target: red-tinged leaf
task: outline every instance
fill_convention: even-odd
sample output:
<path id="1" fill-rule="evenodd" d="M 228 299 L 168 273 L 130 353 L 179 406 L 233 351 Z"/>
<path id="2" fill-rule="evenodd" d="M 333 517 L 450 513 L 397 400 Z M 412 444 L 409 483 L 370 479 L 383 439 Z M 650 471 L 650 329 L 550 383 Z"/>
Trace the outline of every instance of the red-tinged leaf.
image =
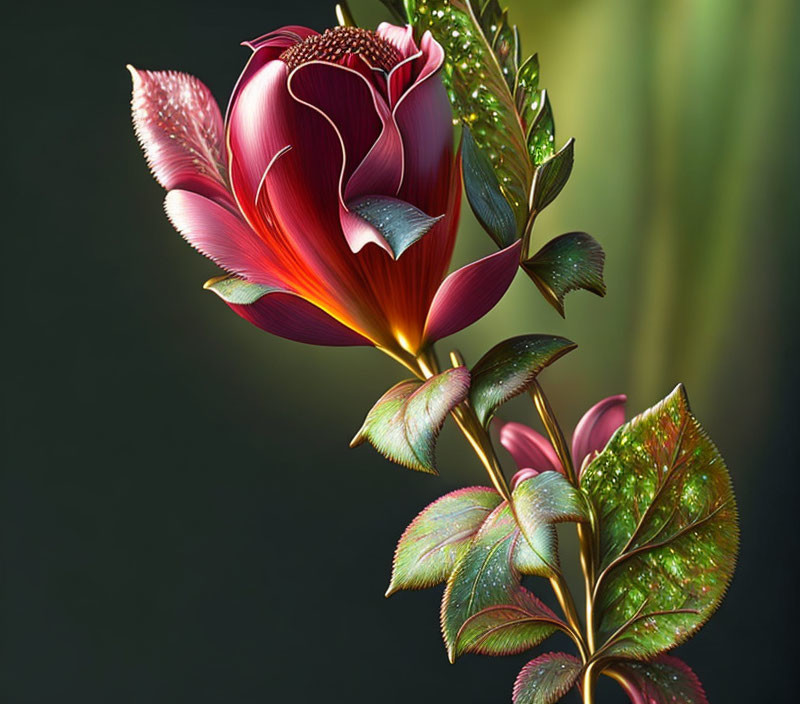
<path id="1" fill-rule="evenodd" d="M 559 628 L 566 628 L 565 624 L 546 606 L 529 591 L 521 587 L 514 593 L 513 603 L 487 607 L 468 619 L 462 626 L 457 635 L 453 654 L 455 658 L 465 653 L 472 653 L 497 656 L 521 653 L 536 646 Z"/>
<path id="2" fill-rule="evenodd" d="M 693 671 L 681 660 L 671 656 L 663 655 L 650 662 L 621 661 L 606 669 L 605 673 L 617 680 L 629 696 L 632 704 L 709 704 L 701 683 Z"/>
<path id="3" fill-rule="evenodd" d="M 361 428 L 351 442 L 351 448 L 368 440 L 379 452 L 389 459 L 411 469 L 435 474 L 435 445 L 438 434 L 449 412 L 466 398 L 469 390 L 470 376 L 465 366 L 447 370 L 423 382 L 412 380 L 400 382 L 384 394 L 369 412 Z"/>
<path id="4" fill-rule="evenodd" d="M 664 401 L 617 429 L 606 447 L 584 470 L 580 487 L 594 507 L 599 537 L 599 563 L 595 605 L 599 640 L 606 655 L 645 659 L 665 651 L 690 638 L 708 619 L 721 602 L 733 573 L 738 545 L 737 512 L 730 479 L 722 456 L 692 413 L 683 387 L 679 385 Z"/>
<path id="5" fill-rule="evenodd" d="M 465 554 L 473 537 L 488 516 L 502 500 L 499 494 L 493 489 L 485 487 L 469 487 L 452 492 L 438 499 L 423 510 L 406 529 L 397 545 L 390 584 L 386 596 L 402 589 L 421 589 L 446 581 L 457 563 Z"/>
<path id="6" fill-rule="evenodd" d="M 538 657 L 528 663 L 520 672 L 515 683 L 513 693 L 513 704 L 555 704 L 575 685 L 582 668 L 581 662 L 575 657 L 565 653 L 549 653 Z"/>

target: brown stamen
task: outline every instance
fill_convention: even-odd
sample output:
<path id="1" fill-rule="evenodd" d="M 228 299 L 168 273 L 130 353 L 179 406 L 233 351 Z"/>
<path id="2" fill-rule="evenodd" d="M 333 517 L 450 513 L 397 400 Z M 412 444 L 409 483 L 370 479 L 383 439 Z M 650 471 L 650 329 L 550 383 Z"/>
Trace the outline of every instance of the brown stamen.
<path id="1" fill-rule="evenodd" d="M 339 64 L 347 55 L 358 55 L 365 59 L 370 66 L 381 69 L 387 73 L 402 60 L 399 52 L 388 42 L 373 31 L 354 27 L 337 27 L 324 30 L 324 34 L 312 36 L 284 51 L 279 57 L 288 65 L 290 70 L 310 61 L 322 61 Z"/>

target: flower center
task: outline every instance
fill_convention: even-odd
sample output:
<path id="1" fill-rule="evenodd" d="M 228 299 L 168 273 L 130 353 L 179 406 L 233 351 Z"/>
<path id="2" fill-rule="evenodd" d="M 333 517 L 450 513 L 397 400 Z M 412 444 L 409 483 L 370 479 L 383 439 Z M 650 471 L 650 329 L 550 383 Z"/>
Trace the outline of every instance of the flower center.
<path id="1" fill-rule="evenodd" d="M 373 31 L 354 27 L 337 27 L 327 29 L 320 35 L 312 36 L 284 51 L 279 57 L 288 65 L 290 71 L 310 61 L 321 61 L 340 64 L 348 55 L 360 55 L 371 67 L 381 69 L 387 73 L 402 60 L 399 52 L 388 42 Z"/>

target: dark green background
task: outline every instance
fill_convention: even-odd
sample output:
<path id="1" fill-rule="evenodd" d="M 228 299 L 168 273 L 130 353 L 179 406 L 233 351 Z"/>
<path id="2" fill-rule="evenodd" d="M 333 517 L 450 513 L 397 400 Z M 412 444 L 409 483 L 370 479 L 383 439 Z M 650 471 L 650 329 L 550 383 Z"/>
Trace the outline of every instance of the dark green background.
<path id="1" fill-rule="evenodd" d="M 395 540 L 412 516 L 431 499 L 459 485 L 485 482 L 479 467 L 452 428 L 443 433 L 438 480 L 392 466 L 367 447 L 349 451 L 346 444 L 375 397 L 403 375 L 374 351 L 304 347 L 260 334 L 199 287 L 216 269 L 189 249 L 171 229 L 161 208 L 162 191 L 149 176 L 130 127 L 127 64 L 190 71 L 206 81 L 223 105 L 248 52 L 236 43 L 283 24 L 332 25 L 332 2 L 170 1 L 129 3 L 19 3 L 4 19 L 4 332 L 5 347 L 2 509 L 2 638 L 0 699 L 13 704 L 318 701 L 505 703 L 523 658 L 468 658 L 448 666 L 437 626 L 438 590 L 383 599 Z M 568 427 L 599 397 L 627 390 L 633 412 L 647 407 L 685 380 L 696 412 L 728 459 L 740 504 L 743 539 L 738 572 L 720 612 L 680 653 L 697 670 L 713 702 L 787 701 L 796 668 L 796 525 L 798 174 L 798 13 L 794 1 L 511 0 L 527 48 L 538 49 L 562 140 L 577 137 L 576 168 L 569 186 L 536 227 L 541 241 L 568 229 L 588 229 L 606 246 L 608 297 L 572 294 L 563 323 L 522 276 L 496 312 L 454 340 L 473 360 L 499 338 L 533 330 L 567 335 L 581 346 L 541 378 Z M 492 249 L 467 214 L 456 263 Z M 352 6 L 365 25 L 379 17 L 378 0 L 360 0 Z M 533 410 L 521 401 L 509 407 L 509 416 L 532 421 Z"/>

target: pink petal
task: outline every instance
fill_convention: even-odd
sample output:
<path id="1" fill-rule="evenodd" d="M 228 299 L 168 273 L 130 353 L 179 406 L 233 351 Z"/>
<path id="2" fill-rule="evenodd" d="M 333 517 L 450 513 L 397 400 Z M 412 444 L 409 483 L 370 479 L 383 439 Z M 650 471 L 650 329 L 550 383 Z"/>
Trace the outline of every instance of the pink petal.
<path id="1" fill-rule="evenodd" d="M 625 406 L 627 398 L 624 394 L 605 398 L 588 410 L 577 424 L 573 434 L 572 445 L 572 456 L 577 468 L 582 469 L 585 459 L 595 453 L 603 450 L 613 434 L 625 421 Z"/>
<path id="2" fill-rule="evenodd" d="M 500 443 L 512 456 L 520 469 L 535 469 L 539 472 L 548 471 L 556 471 L 563 472 L 560 461 L 554 449 L 548 440 L 530 427 L 514 422 L 506 422 L 500 430 Z"/>
<path id="3" fill-rule="evenodd" d="M 400 26 L 393 25 L 387 22 L 383 22 L 378 25 L 376 32 L 379 36 L 394 46 L 398 51 L 403 59 L 407 58 L 418 53 L 418 49 L 413 37 L 413 29 L 410 25 Z"/>
<path id="4" fill-rule="evenodd" d="M 226 270 L 239 275 L 254 283 L 275 285 L 279 282 L 272 271 L 270 251 L 242 218 L 211 200 L 195 193 L 182 190 L 172 190 L 166 195 L 165 208 L 172 224 L 191 245 Z"/>
<path id="5" fill-rule="evenodd" d="M 292 292 L 277 291 L 265 295 L 252 304 L 244 305 L 226 302 L 229 307 L 242 317 L 258 327 L 272 334 L 291 340 L 308 344 L 330 346 L 372 346 L 369 340 L 342 324 L 320 308 Z"/>
<path id="6" fill-rule="evenodd" d="M 530 468 L 526 468 L 520 470 L 514 474 L 511 480 L 511 487 L 512 491 L 522 482 L 526 480 L 536 476 L 541 473 L 534 469 Z"/>
<path id="7" fill-rule="evenodd" d="M 435 295 L 428 314 L 425 327 L 425 340 L 434 341 L 454 333 L 472 324 L 492 309 L 503 295 L 510 285 L 517 271 L 521 242 L 519 241 L 506 248 L 472 263 L 450 274 L 442 283 Z"/>
<path id="8" fill-rule="evenodd" d="M 223 123 L 219 108 L 207 87 L 194 76 L 174 71 L 139 71 L 129 65 L 133 84 L 132 109 L 134 128 L 156 180 L 166 189 L 185 189 L 232 205 L 232 201 L 223 176 L 226 164 Z"/>

